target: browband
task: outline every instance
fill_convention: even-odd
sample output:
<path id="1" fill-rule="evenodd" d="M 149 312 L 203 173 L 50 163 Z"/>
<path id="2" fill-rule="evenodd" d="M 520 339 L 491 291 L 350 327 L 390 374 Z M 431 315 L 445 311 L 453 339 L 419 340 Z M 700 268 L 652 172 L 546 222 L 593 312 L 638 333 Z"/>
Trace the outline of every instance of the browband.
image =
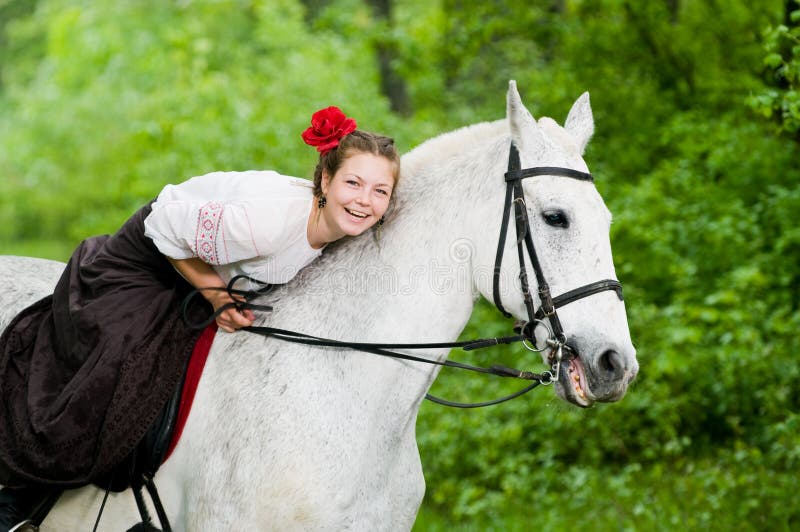
<path id="1" fill-rule="evenodd" d="M 511 170 L 505 173 L 505 181 L 507 182 L 519 180 L 525 178 L 546 175 L 569 177 L 575 179 L 592 182 L 594 181 L 592 174 L 572 169 L 559 167 L 534 167 L 525 169 Z"/>

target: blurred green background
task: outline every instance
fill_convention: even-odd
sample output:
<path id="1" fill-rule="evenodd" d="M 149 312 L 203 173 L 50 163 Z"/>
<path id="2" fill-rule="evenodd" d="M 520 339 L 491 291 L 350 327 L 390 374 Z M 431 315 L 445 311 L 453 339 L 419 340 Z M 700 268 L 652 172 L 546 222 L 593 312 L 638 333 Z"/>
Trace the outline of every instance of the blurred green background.
<path id="1" fill-rule="evenodd" d="M 612 243 L 642 370 L 624 401 L 584 411 L 565 405 L 545 389 L 504 405 L 478 411 L 452 411 L 427 403 L 419 414 L 418 437 L 428 488 L 415 530 L 800 530 L 800 440 L 798 338 L 800 291 L 800 6 L 793 0 L 597 0 L 503 1 L 473 0 L 0 0 L 0 253 L 66 259 L 82 237 L 115 230 L 126 217 L 166 185 L 207 171 L 269 168 L 308 178 L 316 157 L 298 138 L 314 110 L 334 103 L 359 120 L 360 127 L 392 134 L 404 152 L 429 137 L 463 125 L 504 117 L 507 80 L 515 78 L 530 111 L 562 121 L 575 98 L 586 89 L 591 93 L 597 131 L 585 157 L 614 216 Z M 431 391 L 453 399 L 482 400 L 513 390 L 516 384 L 444 373 Z M 506 334 L 510 323 L 481 301 L 464 336 Z M 471 357 L 476 361 L 534 362 L 516 347 Z"/>

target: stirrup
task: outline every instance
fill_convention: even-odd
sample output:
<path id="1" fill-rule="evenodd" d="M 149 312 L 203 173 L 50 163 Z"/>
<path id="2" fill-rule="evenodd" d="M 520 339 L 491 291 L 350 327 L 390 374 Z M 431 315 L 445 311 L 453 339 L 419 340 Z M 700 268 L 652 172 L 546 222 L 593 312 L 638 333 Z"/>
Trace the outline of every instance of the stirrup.
<path id="1" fill-rule="evenodd" d="M 19 523 L 7 531 L 10 532 L 39 532 L 39 527 L 33 523 L 33 521 L 27 519 Z"/>

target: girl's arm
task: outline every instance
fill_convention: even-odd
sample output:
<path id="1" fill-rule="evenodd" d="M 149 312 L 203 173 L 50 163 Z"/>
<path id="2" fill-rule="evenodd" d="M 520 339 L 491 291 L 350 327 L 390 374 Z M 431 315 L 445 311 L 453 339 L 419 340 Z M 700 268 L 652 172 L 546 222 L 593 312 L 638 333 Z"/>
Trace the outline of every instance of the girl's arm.
<path id="1" fill-rule="evenodd" d="M 183 277 L 195 288 L 202 288 L 217 287 L 226 288 L 226 284 L 211 266 L 198 258 L 176 259 L 166 257 L 170 262 Z M 217 325 L 226 332 L 232 332 L 242 327 L 252 325 L 255 316 L 251 310 L 238 311 L 234 308 L 230 308 L 221 313 L 216 319 Z M 213 307 L 214 311 L 225 304 L 235 302 L 226 291 L 214 290 L 202 290 L 201 292 Z"/>

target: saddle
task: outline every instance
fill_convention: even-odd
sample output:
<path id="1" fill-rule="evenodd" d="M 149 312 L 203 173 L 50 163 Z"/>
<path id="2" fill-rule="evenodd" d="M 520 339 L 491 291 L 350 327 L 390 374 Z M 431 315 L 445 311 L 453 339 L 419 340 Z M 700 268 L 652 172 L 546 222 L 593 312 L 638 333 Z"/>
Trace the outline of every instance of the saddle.
<path id="1" fill-rule="evenodd" d="M 154 531 L 159 530 L 153 524 L 143 497 L 142 488 L 146 489 L 151 498 L 164 532 L 169 532 L 170 527 L 156 488 L 153 479 L 161 464 L 165 462 L 177 444 L 190 410 L 194 395 L 217 329 L 216 323 L 212 323 L 205 328 L 196 342 L 178 385 L 168 401 L 134 451 L 113 469 L 93 482 L 98 488 L 108 491 L 122 492 L 132 488 L 142 521 L 127 532 Z M 40 525 L 57 502 L 64 490 L 59 489 L 49 490 L 47 495 L 34 510 L 29 520 L 36 528 Z"/>

